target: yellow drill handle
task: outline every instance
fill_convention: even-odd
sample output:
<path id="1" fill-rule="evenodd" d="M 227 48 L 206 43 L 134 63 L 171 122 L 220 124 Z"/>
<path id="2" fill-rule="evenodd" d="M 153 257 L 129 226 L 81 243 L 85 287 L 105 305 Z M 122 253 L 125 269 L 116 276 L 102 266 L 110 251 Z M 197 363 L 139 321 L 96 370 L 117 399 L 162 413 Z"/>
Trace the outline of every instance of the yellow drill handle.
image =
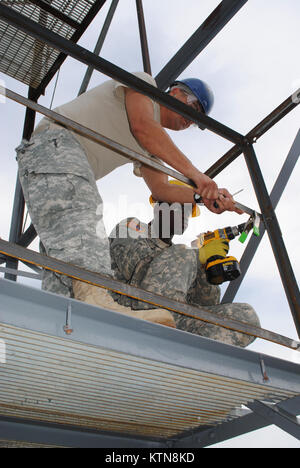
<path id="1" fill-rule="evenodd" d="M 219 239 L 223 239 L 229 241 L 229 239 L 226 233 L 226 230 L 224 229 L 217 229 L 217 230 L 204 233 L 200 234 L 199 239 L 199 247 L 207 245 L 210 241 Z"/>

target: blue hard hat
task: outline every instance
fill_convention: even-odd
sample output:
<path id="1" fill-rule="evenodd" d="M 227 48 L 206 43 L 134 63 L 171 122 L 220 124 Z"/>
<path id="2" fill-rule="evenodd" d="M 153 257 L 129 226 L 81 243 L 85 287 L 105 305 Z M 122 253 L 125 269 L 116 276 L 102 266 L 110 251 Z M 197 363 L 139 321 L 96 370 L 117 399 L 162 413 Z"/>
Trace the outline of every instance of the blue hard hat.
<path id="1" fill-rule="evenodd" d="M 203 81 L 199 79 L 195 78 L 191 78 L 185 79 L 179 81 L 175 81 L 172 85 L 173 86 L 180 83 L 184 85 L 189 88 L 194 95 L 195 95 L 202 106 L 205 114 L 209 114 L 213 106 L 214 100 L 214 96 L 212 91 L 210 87 Z"/>

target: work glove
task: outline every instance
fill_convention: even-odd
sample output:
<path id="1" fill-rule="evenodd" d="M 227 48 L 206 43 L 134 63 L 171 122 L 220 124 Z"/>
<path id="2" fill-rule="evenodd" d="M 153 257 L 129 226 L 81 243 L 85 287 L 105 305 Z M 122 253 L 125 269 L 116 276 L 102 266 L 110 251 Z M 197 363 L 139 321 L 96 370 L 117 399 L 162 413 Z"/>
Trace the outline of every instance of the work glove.
<path id="1" fill-rule="evenodd" d="M 212 240 L 205 245 L 199 248 L 199 259 L 201 263 L 201 264 L 205 265 L 210 258 L 216 256 L 223 257 L 224 259 L 227 255 L 229 250 L 229 241 L 228 241 L 224 239 L 214 239 L 216 240 Z"/>

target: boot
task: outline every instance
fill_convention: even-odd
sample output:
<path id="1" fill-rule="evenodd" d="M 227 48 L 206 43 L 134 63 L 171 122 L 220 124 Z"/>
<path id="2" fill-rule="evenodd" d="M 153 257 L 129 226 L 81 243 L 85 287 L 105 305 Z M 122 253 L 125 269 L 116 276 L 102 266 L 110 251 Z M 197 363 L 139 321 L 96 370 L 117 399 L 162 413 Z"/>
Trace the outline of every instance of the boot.
<path id="1" fill-rule="evenodd" d="M 77 280 L 73 280 L 73 286 L 74 298 L 92 305 L 111 310 L 123 314 L 155 323 L 171 327 L 176 328 L 175 322 L 171 313 L 167 309 L 134 310 L 128 307 L 123 306 L 114 301 L 114 300 L 106 289 L 88 284 Z"/>

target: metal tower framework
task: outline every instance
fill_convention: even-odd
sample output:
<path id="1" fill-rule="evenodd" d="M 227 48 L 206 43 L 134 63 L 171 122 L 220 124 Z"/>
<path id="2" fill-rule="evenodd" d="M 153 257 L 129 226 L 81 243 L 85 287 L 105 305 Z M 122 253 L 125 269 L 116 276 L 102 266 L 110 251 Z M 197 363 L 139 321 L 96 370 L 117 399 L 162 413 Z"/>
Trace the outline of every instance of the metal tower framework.
<path id="1" fill-rule="evenodd" d="M 50 349 L 49 339 L 57 339 L 62 350 L 67 353 L 69 344 L 84 343 L 86 356 L 101 342 L 101 350 L 112 350 L 120 356 L 138 356 L 142 361 L 141 366 L 160 364 L 163 369 L 174 373 L 185 370 L 194 373 L 188 377 L 180 373 L 179 379 L 187 384 L 195 379 L 200 383 L 196 391 L 202 394 L 202 410 L 195 406 L 185 425 L 180 411 L 174 418 L 174 431 L 166 428 L 167 424 L 159 419 L 164 406 L 156 408 L 155 416 L 151 415 L 151 430 L 145 430 L 150 424 L 136 416 L 140 423 L 130 423 L 130 411 L 120 416 L 123 423 L 115 426 L 109 422 L 106 427 L 81 415 L 76 418 L 69 416 L 63 422 L 56 407 L 56 419 L 47 405 L 40 410 L 33 403 L 31 413 L 12 407 L 11 402 L 0 401 L 0 440 L 22 441 L 26 432 L 28 442 L 51 445 L 121 447 L 193 447 L 206 446 L 269 424 L 276 424 L 300 440 L 300 429 L 296 417 L 300 412 L 300 377 L 299 366 L 180 332 L 151 324 L 141 324 L 133 318 L 122 318 L 122 323 L 128 335 L 125 339 L 115 313 L 102 311 L 101 320 L 93 307 L 41 292 L 35 292 L 17 284 L 0 280 L 0 324 L 12 347 L 26 339 L 32 343 L 39 339 Z M 96 70 L 146 95 L 233 143 L 233 147 L 205 172 L 213 178 L 243 153 L 263 217 L 260 240 L 252 237 L 241 260 L 243 276 L 229 286 L 223 298 L 224 303 L 233 300 L 263 235 L 267 231 L 299 338 L 300 334 L 300 293 L 274 210 L 299 157 L 300 131 L 297 136 L 271 194 L 267 191 L 263 176 L 252 144 L 299 104 L 297 92 L 288 98 L 246 135 L 242 135 L 221 123 L 192 109 L 164 92 L 245 4 L 248 0 L 223 0 L 156 77 L 158 89 L 148 84 L 99 56 L 108 29 L 119 1 L 113 0 L 93 54 L 76 43 L 106 1 L 32 0 L 22 2 L 13 0 L 0 3 L 0 70 L 29 85 L 28 99 L 8 90 L 3 90 L 7 97 L 27 107 L 22 138 L 29 139 L 33 131 L 36 112 L 41 113 L 132 160 L 137 160 L 184 182 L 191 182 L 180 174 L 134 152 L 38 104 L 38 100 L 68 55 L 88 66 L 79 94 L 86 91 L 92 71 Z M 293 349 L 299 349 L 300 343 L 272 332 L 231 320 L 223 320 L 202 310 L 121 283 L 44 256 L 27 249 L 37 235 L 33 226 L 22 232 L 24 213 L 24 200 L 20 184 L 17 178 L 9 242 L 0 240 L 1 263 L 6 263 L 6 279 L 16 280 L 19 259 L 39 273 L 43 267 L 100 286 L 227 328 L 269 340 Z M 142 1 L 136 0 L 144 70 L 151 74 L 151 70 Z M 210 401 L 208 392 L 200 391 L 212 377 L 218 380 L 221 391 Z M 10 392 L 13 376 L 25 385 L 23 377 L 14 369 L 9 369 L 5 388 Z M 116 420 L 117 416 L 111 408 L 104 418 Z M 229 397 L 233 386 L 240 397 L 233 401 Z M 142 351 L 130 343 L 147 343 Z M 239 405 L 246 405 L 249 410 L 234 410 Z M 55 318 L 53 325 L 49 321 L 49 309 Z M 50 378 L 48 384 L 54 388 L 57 382 Z M 116 399 L 115 403 L 119 411 L 122 403 Z M 133 367 L 137 381 L 141 376 Z M 222 355 L 222 370 L 217 362 Z M 192 355 L 199 353 L 197 364 Z M 42 365 L 50 365 L 46 357 Z M 161 354 L 156 352 L 158 341 Z M 194 418 L 198 410 L 202 416 Z M 93 392 L 98 388 L 91 385 Z"/>

